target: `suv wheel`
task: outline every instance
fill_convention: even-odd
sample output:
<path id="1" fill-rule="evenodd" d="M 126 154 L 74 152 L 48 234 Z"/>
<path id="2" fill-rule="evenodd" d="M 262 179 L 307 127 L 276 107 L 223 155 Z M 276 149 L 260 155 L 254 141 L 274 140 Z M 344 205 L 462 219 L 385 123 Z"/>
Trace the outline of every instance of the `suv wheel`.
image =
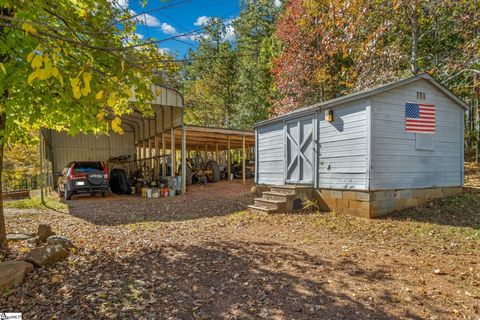
<path id="1" fill-rule="evenodd" d="M 65 200 L 70 200 L 72 196 L 72 192 L 69 192 L 66 186 L 64 186 L 64 196 Z"/>

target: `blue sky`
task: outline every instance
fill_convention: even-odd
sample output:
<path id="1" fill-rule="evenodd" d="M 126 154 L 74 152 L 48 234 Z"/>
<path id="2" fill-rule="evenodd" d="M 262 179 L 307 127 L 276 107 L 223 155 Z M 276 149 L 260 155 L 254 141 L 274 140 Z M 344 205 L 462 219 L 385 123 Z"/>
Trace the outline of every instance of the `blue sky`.
<path id="1" fill-rule="evenodd" d="M 224 19 L 232 19 L 238 16 L 240 12 L 240 4 L 239 0 L 171 0 L 167 1 L 155 0 L 149 0 L 146 7 L 141 6 L 141 0 L 115 0 L 118 4 L 124 8 L 128 8 L 138 14 L 146 12 L 137 18 L 143 22 L 138 24 L 137 33 L 145 39 L 149 37 L 153 37 L 159 40 L 191 31 L 199 28 L 211 17 L 220 17 Z M 189 48 L 196 48 L 196 42 L 193 37 L 183 37 L 179 38 L 182 42 L 173 40 L 159 43 L 159 47 L 166 49 L 173 54 L 177 53 L 179 57 L 183 57 Z M 234 40 L 234 32 L 232 27 L 227 29 L 226 39 Z M 167 8 L 155 10 L 165 6 L 171 6 Z"/>

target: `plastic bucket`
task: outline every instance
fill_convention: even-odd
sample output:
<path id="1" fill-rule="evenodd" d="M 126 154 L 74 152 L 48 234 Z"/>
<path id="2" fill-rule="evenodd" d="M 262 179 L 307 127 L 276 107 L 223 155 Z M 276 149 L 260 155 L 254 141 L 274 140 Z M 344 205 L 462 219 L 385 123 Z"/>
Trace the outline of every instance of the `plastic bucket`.
<path id="1" fill-rule="evenodd" d="M 174 189 L 169 189 L 168 194 L 170 197 L 174 197 L 176 194 L 176 190 Z"/>
<path id="2" fill-rule="evenodd" d="M 151 188 L 147 188 L 146 191 L 146 197 L 148 198 L 152 198 L 152 190 Z"/>

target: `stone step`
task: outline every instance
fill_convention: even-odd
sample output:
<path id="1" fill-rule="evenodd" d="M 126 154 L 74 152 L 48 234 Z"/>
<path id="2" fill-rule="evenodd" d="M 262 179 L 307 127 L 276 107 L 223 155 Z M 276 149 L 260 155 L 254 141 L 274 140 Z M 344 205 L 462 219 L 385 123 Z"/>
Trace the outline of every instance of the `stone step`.
<path id="1" fill-rule="evenodd" d="M 259 214 L 267 213 L 268 214 L 272 214 L 277 212 L 276 209 L 267 208 L 259 206 L 253 205 L 249 205 L 247 206 L 248 210 L 252 213 Z"/>
<path id="2" fill-rule="evenodd" d="M 262 198 L 255 198 L 254 200 L 256 206 L 268 208 L 275 209 L 279 212 L 283 212 L 286 211 L 286 206 L 287 202 L 285 201 L 273 200 Z"/>
<path id="3" fill-rule="evenodd" d="M 270 191 L 266 191 L 262 193 L 262 197 L 266 199 L 273 200 L 283 201 L 288 202 L 286 201 L 291 201 L 294 199 L 294 195 L 292 194 L 287 194 L 283 192 L 276 192 Z"/>

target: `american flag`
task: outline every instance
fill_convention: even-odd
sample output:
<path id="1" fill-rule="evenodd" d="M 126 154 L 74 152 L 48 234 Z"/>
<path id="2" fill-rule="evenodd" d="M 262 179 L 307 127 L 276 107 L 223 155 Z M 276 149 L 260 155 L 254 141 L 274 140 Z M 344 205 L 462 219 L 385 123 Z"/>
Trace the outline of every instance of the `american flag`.
<path id="1" fill-rule="evenodd" d="M 406 131 L 408 132 L 431 133 L 435 133 L 435 105 L 423 104 L 411 103 L 407 102 L 405 105 L 405 121 Z"/>

